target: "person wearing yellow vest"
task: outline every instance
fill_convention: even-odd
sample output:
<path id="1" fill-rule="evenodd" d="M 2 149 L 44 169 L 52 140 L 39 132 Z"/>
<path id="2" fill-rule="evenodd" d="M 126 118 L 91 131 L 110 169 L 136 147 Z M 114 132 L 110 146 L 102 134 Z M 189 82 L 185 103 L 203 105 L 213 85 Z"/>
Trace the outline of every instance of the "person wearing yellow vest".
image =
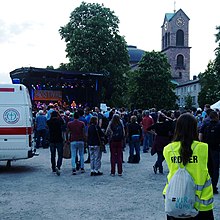
<path id="1" fill-rule="evenodd" d="M 178 163 L 182 168 L 185 166 L 187 170 L 192 177 L 196 185 L 196 200 L 195 207 L 199 212 L 197 216 L 193 218 L 187 218 L 187 220 L 191 219 L 196 220 L 214 220 L 213 209 L 213 190 L 211 180 L 208 171 L 207 162 L 208 164 L 208 144 L 198 141 L 197 120 L 189 113 L 185 113 L 180 116 L 177 121 L 175 130 L 174 135 L 173 142 L 169 144 L 164 148 L 163 153 L 165 159 L 168 166 L 169 172 L 167 178 L 167 182 L 162 194 L 166 197 L 166 190 L 170 181 L 172 177 L 178 169 Z M 167 220 L 175 220 L 181 218 L 175 218 L 171 216 L 167 216 Z"/>

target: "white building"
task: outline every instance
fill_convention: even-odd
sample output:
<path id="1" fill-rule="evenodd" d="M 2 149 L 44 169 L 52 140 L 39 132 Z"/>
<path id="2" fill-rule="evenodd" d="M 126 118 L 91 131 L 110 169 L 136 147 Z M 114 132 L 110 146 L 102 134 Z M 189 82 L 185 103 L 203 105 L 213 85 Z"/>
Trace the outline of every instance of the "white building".
<path id="1" fill-rule="evenodd" d="M 195 76 L 192 78 L 194 79 L 187 82 L 180 84 L 176 87 L 175 92 L 178 98 L 177 103 L 180 107 L 185 107 L 185 100 L 187 96 L 191 96 L 192 98 L 192 103 L 193 107 L 199 108 L 198 101 L 198 95 L 201 90 L 201 86 L 199 82 L 199 79 Z"/>

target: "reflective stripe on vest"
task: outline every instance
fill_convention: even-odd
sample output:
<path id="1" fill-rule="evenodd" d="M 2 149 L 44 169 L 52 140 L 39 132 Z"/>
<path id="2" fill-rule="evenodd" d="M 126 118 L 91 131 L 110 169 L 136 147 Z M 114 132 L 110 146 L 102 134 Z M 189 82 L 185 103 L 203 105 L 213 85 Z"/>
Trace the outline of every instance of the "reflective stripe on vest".
<path id="1" fill-rule="evenodd" d="M 197 197 L 199 196 L 196 196 L 196 202 L 198 202 L 199 203 L 207 206 L 212 204 L 214 200 L 213 196 L 211 199 L 206 200 L 202 200 Z"/>
<path id="2" fill-rule="evenodd" d="M 196 202 L 200 202 L 199 203 L 207 206 L 208 205 L 212 204 L 214 200 L 213 196 L 211 199 L 205 200 L 201 200 L 196 194 Z M 206 181 L 204 185 L 196 185 L 196 190 L 198 191 L 202 191 L 203 189 L 212 185 L 211 179 L 210 179 Z"/>
<path id="3" fill-rule="evenodd" d="M 202 191 L 202 189 L 207 187 L 211 185 L 212 183 L 211 184 L 211 179 L 209 179 L 209 181 L 208 179 L 204 185 L 196 185 L 196 190 L 201 191 Z"/>

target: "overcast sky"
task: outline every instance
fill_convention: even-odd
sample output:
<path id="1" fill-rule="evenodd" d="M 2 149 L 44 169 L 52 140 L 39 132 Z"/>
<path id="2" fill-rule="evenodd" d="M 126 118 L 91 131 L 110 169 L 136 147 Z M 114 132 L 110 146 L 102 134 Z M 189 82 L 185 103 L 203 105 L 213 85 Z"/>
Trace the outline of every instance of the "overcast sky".
<path id="1" fill-rule="evenodd" d="M 0 71 L 1 83 L 12 83 L 8 73 L 15 69 L 23 67 L 35 67 L 44 68 L 49 65 L 58 68 L 60 63 L 67 62 L 65 50 L 66 46 L 64 41 L 61 38 L 58 31 L 60 27 L 68 23 L 70 14 L 83 1 L 79 0 L 7 0 L 8 1 L 0 0 Z M 172 13 L 174 9 L 174 0 L 105 0 L 89 1 L 85 0 L 85 2 L 93 2 L 102 3 L 107 7 L 114 11 L 116 16 L 118 16 L 120 21 L 120 34 L 124 36 L 129 45 L 134 45 L 141 49 L 148 51 L 161 51 L 161 26 L 166 13 Z M 189 26 L 189 45 L 191 47 L 191 77 L 205 70 L 209 61 L 215 59 L 214 50 L 217 46 L 215 42 L 216 26 L 220 26 L 220 17 L 219 12 L 220 4 L 220 0 L 176 0 L 176 10 L 182 9 L 190 19 Z"/>

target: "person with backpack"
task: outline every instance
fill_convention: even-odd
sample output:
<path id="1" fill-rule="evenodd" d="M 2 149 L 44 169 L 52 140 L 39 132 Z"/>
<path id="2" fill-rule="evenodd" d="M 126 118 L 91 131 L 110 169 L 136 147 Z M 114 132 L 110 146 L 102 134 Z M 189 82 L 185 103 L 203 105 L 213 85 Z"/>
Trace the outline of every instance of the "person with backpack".
<path id="1" fill-rule="evenodd" d="M 213 111 L 209 113 L 210 121 L 210 122 L 202 126 L 199 133 L 199 139 L 204 142 L 208 144 L 209 148 L 208 147 L 209 153 L 208 169 L 211 177 L 213 189 L 214 194 L 218 194 L 218 190 L 217 186 L 219 177 L 219 169 L 220 143 L 220 125 L 218 113 L 214 111 Z"/>
<path id="2" fill-rule="evenodd" d="M 181 219 L 184 217 L 188 219 L 199 220 L 214 220 L 213 209 L 213 190 L 207 165 L 208 161 L 208 144 L 199 141 L 197 127 L 197 122 L 194 116 L 188 113 L 184 113 L 178 118 L 174 135 L 173 142 L 167 145 L 164 149 L 163 154 L 169 169 L 166 186 L 163 191 L 163 195 L 165 196 L 165 211 L 167 215 L 167 220 Z M 182 180 L 183 173 L 187 177 Z M 175 194 L 183 194 L 182 198 Z M 181 213 L 183 208 L 185 214 Z M 175 215 L 171 213 L 177 213 Z M 178 174 L 182 173 L 182 175 Z"/>
<path id="3" fill-rule="evenodd" d="M 106 134 L 109 138 L 110 150 L 111 170 L 111 176 L 115 176 L 115 168 L 117 162 L 118 174 L 120 176 L 122 176 L 122 162 L 123 158 L 122 153 L 123 141 L 125 134 L 125 132 L 122 123 L 118 114 L 114 114 L 112 119 L 110 122 L 108 128 L 107 126 Z"/>

